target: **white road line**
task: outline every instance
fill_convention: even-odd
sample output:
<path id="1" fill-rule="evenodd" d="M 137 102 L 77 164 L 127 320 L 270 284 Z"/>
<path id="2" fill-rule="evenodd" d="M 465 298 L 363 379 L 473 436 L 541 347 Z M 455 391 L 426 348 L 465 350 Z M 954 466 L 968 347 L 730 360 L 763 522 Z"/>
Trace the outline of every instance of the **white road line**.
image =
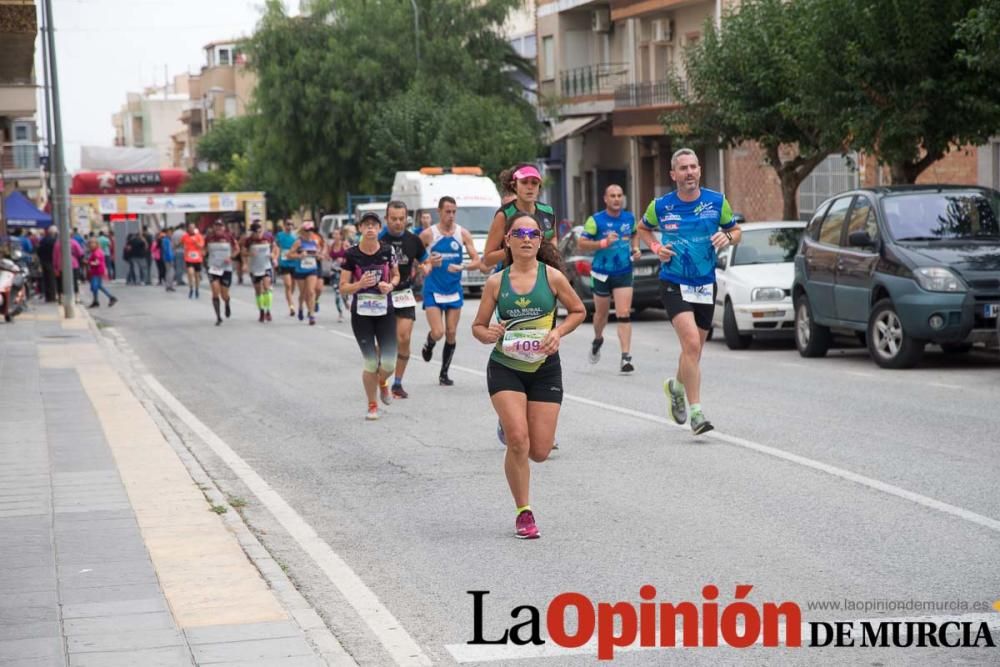
<path id="1" fill-rule="evenodd" d="M 942 388 L 959 390 L 963 389 L 963 387 L 956 385 L 944 383 L 932 382 L 926 383 L 930 386 L 938 387 Z"/>
<path id="2" fill-rule="evenodd" d="M 546 639 L 546 644 L 540 646 L 530 645 L 484 645 L 450 644 L 444 646 L 457 663 L 491 662 L 561 657 L 584 655 L 592 656 L 597 654 L 597 641 L 593 640 L 578 648 L 563 648 Z M 887 622 L 932 622 L 938 627 L 948 622 L 966 622 L 976 625 L 985 622 L 993 631 L 1000 627 L 1000 614 L 973 614 L 947 616 L 923 616 L 892 618 L 877 618 L 852 621 L 852 636 L 858 643 L 863 635 L 863 623 L 877 624 Z M 629 646 L 615 648 L 614 653 L 625 652 L 663 650 L 693 650 L 681 646 L 669 647 L 643 647 L 636 643 Z M 811 630 L 809 622 L 803 622 L 801 629 L 803 648 L 808 644 Z M 784 624 L 780 624 L 778 631 L 779 644 L 784 645 L 786 632 Z M 905 641 L 908 633 L 904 625 L 900 632 L 900 639 Z M 780 647 L 766 650 L 774 651 L 799 650 Z M 718 640 L 723 650 L 728 649 L 720 635 Z M 755 643 L 760 646 L 763 642 L 762 634 Z M 950 628 L 950 634 L 954 635 L 958 632 Z M 699 630 L 699 645 L 703 635 Z"/>
<path id="3" fill-rule="evenodd" d="M 917 504 L 964 520 L 1000 533 L 1000 521 L 942 501 L 910 491 L 894 485 L 844 469 L 779 449 L 734 436 L 727 435 L 716 430 L 703 436 L 777 458 L 825 473 Z M 665 425 L 684 430 L 690 430 L 685 426 L 680 426 L 667 418 L 604 402 L 564 393 L 563 399 L 570 401 L 647 421 Z M 481 377 L 486 377 L 485 371 L 454 365 L 450 368 Z M 334 334 L 353 341 L 353 336 L 341 332 L 330 331 Z"/>
<path id="4" fill-rule="evenodd" d="M 378 639 L 398 666 L 424 666 L 433 664 L 430 659 L 375 594 L 350 567 L 274 489 L 218 436 L 186 408 L 151 375 L 147 374 L 142 377 L 149 388 L 195 433 L 220 457 L 273 515 L 337 588 Z"/>

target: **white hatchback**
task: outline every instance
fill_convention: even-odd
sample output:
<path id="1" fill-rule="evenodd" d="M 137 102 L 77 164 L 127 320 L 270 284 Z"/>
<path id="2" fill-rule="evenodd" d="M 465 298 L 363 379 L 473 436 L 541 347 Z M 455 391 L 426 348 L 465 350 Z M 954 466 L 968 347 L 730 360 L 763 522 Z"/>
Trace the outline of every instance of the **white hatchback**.
<path id="1" fill-rule="evenodd" d="M 794 333 L 794 310 L 791 298 L 791 289 L 794 277 L 794 258 L 806 223 L 797 221 L 744 223 L 742 239 L 738 246 L 728 248 L 720 253 L 716 270 L 717 291 L 713 325 L 722 328 L 727 346 L 731 349 L 746 349 L 756 337 L 792 337 Z"/>

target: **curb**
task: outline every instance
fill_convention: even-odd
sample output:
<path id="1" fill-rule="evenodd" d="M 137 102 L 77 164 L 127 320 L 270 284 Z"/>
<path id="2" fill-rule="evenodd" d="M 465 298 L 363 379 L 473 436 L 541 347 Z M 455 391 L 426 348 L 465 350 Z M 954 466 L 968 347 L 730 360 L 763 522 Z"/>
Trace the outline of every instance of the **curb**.
<path id="1" fill-rule="evenodd" d="M 308 641 L 326 663 L 332 667 L 356 667 L 357 663 L 343 647 L 311 604 L 303 597 L 278 563 L 256 537 L 237 510 L 231 505 L 228 497 L 221 491 L 183 440 L 170 424 L 165 412 L 143 388 L 136 378 L 144 373 L 142 363 L 123 336 L 113 327 L 101 330 L 89 313 L 81 309 L 77 315 L 85 320 L 91 333 L 103 350 L 108 361 L 143 406 L 184 465 L 194 482 L 204 494 L 209 505 L 223 507 L 228 510 L 219 516 L 225 525 L 236 537 L 247 558 L 260 573 L 278 600 L 288 612 L 291 620 L 301 628 Z"/>

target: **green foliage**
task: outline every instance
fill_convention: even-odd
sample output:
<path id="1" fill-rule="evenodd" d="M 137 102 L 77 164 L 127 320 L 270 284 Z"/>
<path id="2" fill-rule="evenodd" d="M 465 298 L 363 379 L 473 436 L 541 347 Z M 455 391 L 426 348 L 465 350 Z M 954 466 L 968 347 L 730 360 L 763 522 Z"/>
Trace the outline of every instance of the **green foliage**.
<path id="1" fill-rule="evenodd" d="M 238 118 L 218 120 L 210 130 L 199 142 L 197 146 L 197 155 L 198 159 L 217 165 L 220 170 L 227 171 L 232 168 L 235 157 L 247 153 L 252 136 L 254 119 L 250 116 L 243 116 Z"/>
<path id="2" fill-rule="evenodd" d="M 683 106 L 661 117 L 668 133 L 679 143 L 729 148 L 752 140 L 762 145 L 769 165 L 774 168 L 783 184 L 785 218 L 797 218 L 797 186 L 825 156 L 844 149 L 844 131 L 837 118 L 829 113 L 827 98 L 831 81 L 830 62 L 817 49 L 814 29 L 815 1 L 747 0 L 723 17 L 721 31 L 710 21 L 706 22 L 703 41 L 686 53 L 687 84 L 676 78 L 671 87 Z M 796 146 L 797 154 L 783 159 L 782 145 Z"/>
<path id="3" fill-rule="evenodd" d="M 894 182 L 913 182 L 922 171 L 946 154 L 953 145 L 984 143 L 1000 129 L 1000 89 L 990 71 L 971 67 L 962 54 L 963 45 L 958 34 L 959 26 L 982 4 L 980 0 L 826 0 L 816 3 L 819 8 L 817 25 L 821 51 L 836 63 L 837 84 L 832 106 L 849 132 L 853 148 L 876 154 L 881 162 L 890 165 Z"/>
<path id="4" fill-rule="evenodd" d="M 995 76 L 1000 73 L 1000 22 L 1000 0 L 981 0 L 978 7 L 972 8 L 967 16 L 958 25 L 957 36 L 964 46 L 958 54 L 972 68 L 981 71 L 991 73 Z"/>
<path id="5" fill-rule="evenodd" d="M 254 103 L 265 126 L 254 135 L 254 151 L 296 201 L 332 210 L 343 203 L 346 192 L 386 191 L 396 170 L 416 168 L 434 161 L 447 165 L 470 161 L 490 168 L 518 152 L 512 162 L 535 156 L 540 129 L 509 70 L 530 68 L 496 31 L 518 0 L 487 0 L 471 4 L 464 0 L 419 0 L 421 62 L 416 61 L 413 16 L 411 3 L 394 0 L 312 0 L 302 4 L 308 15 L 289 18 L 278 0 L 269 0 L 248 50 L 259 78 Z M 460 123 L 487 136 L 456 138 L 451 123 Z M 495 124 L 483 123 L 469 114 L 487 111 Z M 492 134 L 498 145 L 485 152 L 480 145 Z"/>

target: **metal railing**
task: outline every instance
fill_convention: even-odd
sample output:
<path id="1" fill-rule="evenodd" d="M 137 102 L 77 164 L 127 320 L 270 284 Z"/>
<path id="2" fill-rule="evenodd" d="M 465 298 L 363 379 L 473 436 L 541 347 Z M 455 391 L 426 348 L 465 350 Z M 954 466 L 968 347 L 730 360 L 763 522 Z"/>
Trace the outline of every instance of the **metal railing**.
<path id="1" fill-rule="evenodd" d="M 20 171 L 34 171 L 41 169 L 40 145 L 28 143 L 5 143 L 0 145 L 0 168 L 3 172 Z"/>
<path id="2" fill-rule="evenodd" d="M 681 101 L 674 95 L 669 81 L 664 81 L 620 85 L 615 90 L 615 108 L 630 108 L 648 106 L 677 104 Z M 681 85 L 686 87 L 686 82 Z"/>
<path id="3" fill-rule="evenodd" d="M 617 87 L 627 80 L 628 74 L 628 65 L 624 63 L 600 63 L 560 71 L 560 92 L 562 97 L 566 98 L 613 93 Z"/>

